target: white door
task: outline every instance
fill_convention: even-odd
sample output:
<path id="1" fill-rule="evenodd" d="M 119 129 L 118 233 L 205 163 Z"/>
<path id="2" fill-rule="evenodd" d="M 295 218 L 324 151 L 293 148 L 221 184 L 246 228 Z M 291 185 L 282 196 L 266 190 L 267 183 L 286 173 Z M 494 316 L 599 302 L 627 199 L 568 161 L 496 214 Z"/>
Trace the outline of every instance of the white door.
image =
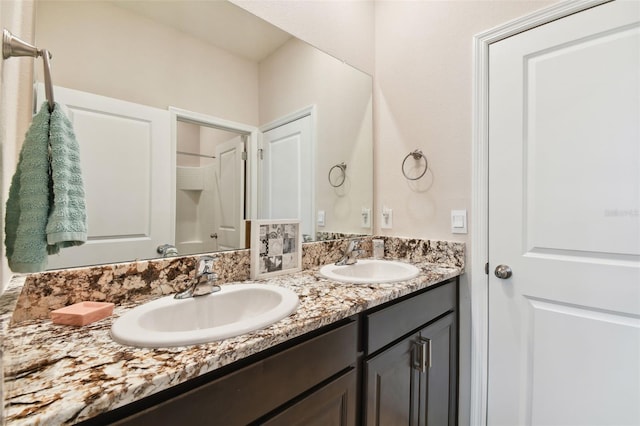
<path id="1" fill-rule="evenodd" d="M 171 184 L 170 139 L 170 124 L 168 111 L 158 109 L 84 92 L 58 87 L 54 87 L 56 101 L 66 105 L 79 145 L 86 196 L 89 239 L 85 245 L 63 249 L 60 254 L 49 257 L 48 268 L 52 269 L 157 257 L 157 246 L 172 241 L 169 190 Z M 38 89 L 39 100 L 44 98 L 41 85 Z"/>
<path id="2" fill-rule="evenodd" d="M 314 228 L 313 201 L 314 182 L 313 175 L 313 154 L 311 117 L 308 115 L 265 132 L 263 136 L 262 186 L 261 207 L 260 218 L 267 219 L 301 219 L 302 234 L 315 236 Z"/>
<path id="3" fill-rule="evenodd" d="M 488 425 L 640 425 L 640 1 L 618 1 L 599 6 L 490 45 L 489 152 L 489 307 Z M 496 266 L 503 264 L 513 270 L 511 278 L 501 279 L 495 276 Z"/>
<path id="4" fill-rule="evenodd" d="M 219 199 L 215 211 L 215 224 L 214 233 L 217 237 L 219 250 L 228 250 L 244 248 L 244 228 L 245 174 L 245 162 L 242 157 L 245 150 L 245 136 L 238 136 L 229 141 L 216 146 L 216 154 L 217 162 L 216 179 L 217 191 Z"/>

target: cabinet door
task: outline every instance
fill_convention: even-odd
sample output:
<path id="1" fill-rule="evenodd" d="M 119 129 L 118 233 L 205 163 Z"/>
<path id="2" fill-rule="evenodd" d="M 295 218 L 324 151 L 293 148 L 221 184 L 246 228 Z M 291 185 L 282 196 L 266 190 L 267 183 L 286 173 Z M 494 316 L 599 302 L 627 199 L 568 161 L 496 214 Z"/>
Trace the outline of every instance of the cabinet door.
<path id="1" fill-rule="evenodd" d="M 457 331 L 455 313 L 451 313 L 401 341 L 365 362 L 366 385 L 365 415 L 366 425 L 424 425 L 433 426 L 456 425 L 457 391 Z"/>
<path id="2" fill-rule="evenodd" d="M 414 334 L 368 360 L 365 364 L 366 392 L 364 403 L 366 404 L 365 417 L 365 425 L 416 425 L 420 416 L 418 411 L 420 406 L 419 402 L 426 389 L 425 382 L 420 380 L 421 372 L 414 367 L 414 361 L 419 335 Z"/>
<path id="3" fill-rule="evenodd" d="M 421 416 L 420 424 L 433 425 L 455 425 L 457 401 L 457 345 L 456 322 L 455 314 L 451 313 L 420 331 L 420 340 L 428 345 L 428 367 L 423 378 L 426 382 L 426 398 L 421 401 L 426 407 L 420 412 L 426 412 L 426 424 Z"/>
<path id="4" fill-rule="evenodd" d="M 287 409 L 262 424 L 268 426 L 292 426 L 296 425 L 305 426 L 356 426 L 356 388 L 357 378 L 356 369 L 352 370 L 326 385 Z"/>

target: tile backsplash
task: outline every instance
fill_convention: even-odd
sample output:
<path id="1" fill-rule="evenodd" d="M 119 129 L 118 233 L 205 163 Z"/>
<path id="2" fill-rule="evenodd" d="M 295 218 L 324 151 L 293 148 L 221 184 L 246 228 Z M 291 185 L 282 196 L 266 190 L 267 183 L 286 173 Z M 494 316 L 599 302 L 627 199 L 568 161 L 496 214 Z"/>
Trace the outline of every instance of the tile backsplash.
<path id="1" fill-rule="evenodd" d="M 15 324 L 32 319 L 47 319 L 52 310 L 86 300 L 112 302 L 116 304 L 139 301 L 185 290 L 193 278 L 197 256 L 161 259 L 69 269 L 32 274 L 23 277 L 24 283 L 16 303 L 11 322 Z M 385 239 L 385 257 L 415 262 L 422 261 L 464 268 L 464 243 L 389 237 L 375 237 Z M 250 276 L 250 249 L 216 253 L 218 259 L 214 267 L 219 276 L 219 283 L 248 280 Z M 347 247 L 348 239 L 303 243 L 302 269 L 309 269 L 337 261 Z M 361 246 L 367 258 L 372 255 L 372 237 L 363 237 Z"/>

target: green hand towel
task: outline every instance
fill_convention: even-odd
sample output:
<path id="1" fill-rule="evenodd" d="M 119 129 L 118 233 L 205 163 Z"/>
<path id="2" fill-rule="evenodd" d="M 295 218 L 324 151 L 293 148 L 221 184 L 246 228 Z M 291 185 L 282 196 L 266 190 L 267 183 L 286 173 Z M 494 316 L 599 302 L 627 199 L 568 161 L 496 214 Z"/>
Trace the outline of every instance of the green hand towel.
<path id="1" fill-rule="evenodd" d="M 46 229 L 50 203 L 49 172 L 49 150 L 48 143 L 50 114 L 46 104 L 41 107 L 38 114 L 34 117 L 22 147 L 16 172 L 13 177 L 6 206 L 5 229 L 5 235 L 6 255 L 8 259 L 10 268 L 15 272 L 37 272 L 45 269 L 47 262 L 47 252 Z"/>
<path id="2" fill-rule="evenodd" d="M 57 253 L 64 247 L 79 245 L 85 242 L 87 237 L 86 210 L 83 185 L 80 169 L 79 148 L 70 122 L 64 114 L 59 104 L 55 104 L 53 112 L 49 112 L 46 101 L 35 117 L 27 134 L 21 152 L 16 172 L 12 180 L 6 208 L 5 227 L 5 237 L 6 253 L 10 268 L 15 272 L 39 272 L 47 267 L 47 255 Z"/>
<path id="3" fill-rule="evenodd" d="M 51 173 L 53 184 L 53 199 L 46 229 L 49 254 L 54 254 L 59 252 L 61 248 L 80 245 L 87 241 L 87 230 L 85 196 L 80 164 L 79 146 L 73 130 L 72 124 L 59 105 L 55 104 L 50 120 L 49 131 L 49 143 L 51 150 Z"/>

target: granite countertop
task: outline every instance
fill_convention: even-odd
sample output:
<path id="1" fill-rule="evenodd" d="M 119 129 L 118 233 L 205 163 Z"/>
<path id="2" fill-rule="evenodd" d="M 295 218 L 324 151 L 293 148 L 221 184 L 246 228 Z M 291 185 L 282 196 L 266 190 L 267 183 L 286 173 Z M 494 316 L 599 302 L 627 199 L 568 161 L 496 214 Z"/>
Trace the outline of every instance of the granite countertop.
<path id="1" fill-rule="evenodd" d="M 139 348 L 120 345 L 110 338 L 109 329 L 116 318 L 140 303 L 130 302 L 117 305 L 111 317 L 83 327 L 75 327 L 53 324 L 50 320 L 34 319 L 12 326 L 7 325 L 8 309 L 4 309 L 3 352 L 5 422 L 12 425 L 41 424 L 73 424 L 140 399 L 334 322 L 461 274 L 462 268 L 441 265 L 425 262 L 416 262 L 422 273 L 412 280 L 390 284 L 353 285 L 334 282 L 317 276 L 317 268 L 265 280 L 246 281 L 222 285 L 241 285 L 245 283 L 268 283 L 290 288 L 298 294 L 300 301 L 298 310 L 286 318 L 264 329 L 225 340 L 194 346 L 154 349 Z M 9 296 L 19 290 L 20 283 L 14 284 L 8 289 Z"/>

